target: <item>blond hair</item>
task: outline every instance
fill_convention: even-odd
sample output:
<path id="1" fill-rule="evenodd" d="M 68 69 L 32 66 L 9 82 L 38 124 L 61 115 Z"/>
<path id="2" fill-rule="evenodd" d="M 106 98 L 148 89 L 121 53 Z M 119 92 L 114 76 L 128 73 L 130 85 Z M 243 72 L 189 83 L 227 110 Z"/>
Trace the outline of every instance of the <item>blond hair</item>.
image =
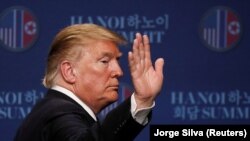
<path id="1" fill-rule="evenodd" d="M 104 27 L 93 24 L 76 24 L 67 27 L 61 30 L 55 37 L 52 43 L 49 54 L 48 53 L 47 65 L 44 78 L 43 81 L 43 85 L 47 88 L 51 88 L 55 83 L 55 79 L 58 73 L 58 66 L 62 60 L 75 60 L 79 58 L 82 47 L 90 41 L 92 40 L 96 41 L 97 40 L 111 41 L 118 45 L 120 45 L 126 43 L 125 39 L 123 37 L 116 33 Z"/>

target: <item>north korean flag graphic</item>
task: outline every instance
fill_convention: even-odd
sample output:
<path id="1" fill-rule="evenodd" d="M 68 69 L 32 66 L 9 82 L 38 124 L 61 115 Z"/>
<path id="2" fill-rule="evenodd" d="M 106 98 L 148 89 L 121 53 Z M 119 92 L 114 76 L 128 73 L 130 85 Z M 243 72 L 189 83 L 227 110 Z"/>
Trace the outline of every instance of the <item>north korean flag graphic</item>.
<path id="1" fill-rule="evenodd" d="M 208 46 L 214 50 L 219 51 L 225 51 L 235 46 L 238 42 L 240 38 L 241 32 L 241 26 L 240 21 L 238 17 L 235 13 L 235 12 L 228 8 L 224 7 L 218 7 L 211 10 L 210 10 L 204 18 L 201 24 L 201 36 L 203 40 L 206 44 Z"/>
<path id="2" fill-rule="evenodd" d="M 241 28 L 238 17 L 231 11 L 228 11 L 227 14 L 227 19 L 225 20 L 227 20 L 226 24 L 227 23 L 226 27 L 227 27 L 227 40 L 226 44 L 228 48 L 230 46 L 232 45 L 239 40 L 240 36 Z"/>
<path id="3" fill-rule="evenodd" d="M 35 35 L 37 31 L 37 25 L 34 19 L 34 18 L 29 12 L 25 11 L 24 10 L 23 17 L 23 29 L 24 27 L 22 34 L 23 32 L 23 45 L 21 46 L 26 47 L 34 40 L 35 37 L 34 35 Z"/>
<path id="4" fill-rule="evenodd" d="M 30 11 L 23 7 L 11 7 L 3 12 L 0 21 L 0 40 L 3 45 L 7 48 L 13 51 L 21 51 L 26 49 L 33 45 L 33 44 L 37 37 L 38 31 L 38 24 L 35 17 L 33 15 Z"/>

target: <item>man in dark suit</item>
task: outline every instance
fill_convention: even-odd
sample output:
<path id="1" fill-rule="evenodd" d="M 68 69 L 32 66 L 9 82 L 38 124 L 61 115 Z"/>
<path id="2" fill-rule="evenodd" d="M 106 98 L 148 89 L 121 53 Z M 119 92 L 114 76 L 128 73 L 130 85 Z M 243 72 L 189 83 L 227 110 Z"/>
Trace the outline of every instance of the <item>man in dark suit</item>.
<path id="1" fill-rule="evenodd" d="M 81 24 L 69 26 L 65 28 L 57 34 L 52 44 L 48 57 L 46 73 L 43 82 L 44 86 L 49 89 L 46 96 L 39 102 L 35 106 L 20 127 L 15 137 L 15 141 L 132 141 L 148 123 L 151 115 L 151 111 L 154 106 L 154 100 L 161 90 L 163 79 L 163 68 L 164 60 L 161 58 L 157 59 L 154 67 L 151 61 L 149 40 L 147 36 L 137 33 L 133 45 L 132 51 L 128 53 L 129 66 L 135 91 L 132 95 L 115 109 L 109 113 L 101 124 L 99 122 L 96 116 L 101 110 L 118 99 L 118 91 L 119 83 L 118 78 L 122 76 L 123 74 L 118 62 L 122 54 L 117 46 L 125 42 L 124 38 L 113 32 L 103 27 L 92 24 Z"/>

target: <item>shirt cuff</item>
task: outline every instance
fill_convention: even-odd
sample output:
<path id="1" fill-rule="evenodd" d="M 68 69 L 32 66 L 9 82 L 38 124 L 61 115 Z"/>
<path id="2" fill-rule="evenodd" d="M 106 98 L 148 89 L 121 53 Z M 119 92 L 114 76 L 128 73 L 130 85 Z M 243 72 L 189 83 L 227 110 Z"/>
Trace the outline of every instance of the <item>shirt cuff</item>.
<path id="1" fill-rule="evenodd" d="M 146 125 L 148 123 L 148 119 L 147 117 L 150 112 L 155 105 L 155 102 L 153 102 L 153 103 L 150 107 L 140 108 L 142 109 L 137 109 L 137 105 L 135 99 L 134 94 L 132 94 L 131 99 L 131 112 L 132 116 L 136 122 L 137 122 L 142 125 Z"/>

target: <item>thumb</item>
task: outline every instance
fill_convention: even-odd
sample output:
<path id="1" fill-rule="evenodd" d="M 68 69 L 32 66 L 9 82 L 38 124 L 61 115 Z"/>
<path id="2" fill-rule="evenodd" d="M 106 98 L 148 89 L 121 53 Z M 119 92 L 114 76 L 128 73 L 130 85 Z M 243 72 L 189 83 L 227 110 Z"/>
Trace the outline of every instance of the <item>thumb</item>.
<path id="1" fill-rule="evenodd" d="M 158 74 L 163 74 L 163 73 L 164 59 L 162 58 L 158 58 L 155 63 L 155 69 Z"/>

